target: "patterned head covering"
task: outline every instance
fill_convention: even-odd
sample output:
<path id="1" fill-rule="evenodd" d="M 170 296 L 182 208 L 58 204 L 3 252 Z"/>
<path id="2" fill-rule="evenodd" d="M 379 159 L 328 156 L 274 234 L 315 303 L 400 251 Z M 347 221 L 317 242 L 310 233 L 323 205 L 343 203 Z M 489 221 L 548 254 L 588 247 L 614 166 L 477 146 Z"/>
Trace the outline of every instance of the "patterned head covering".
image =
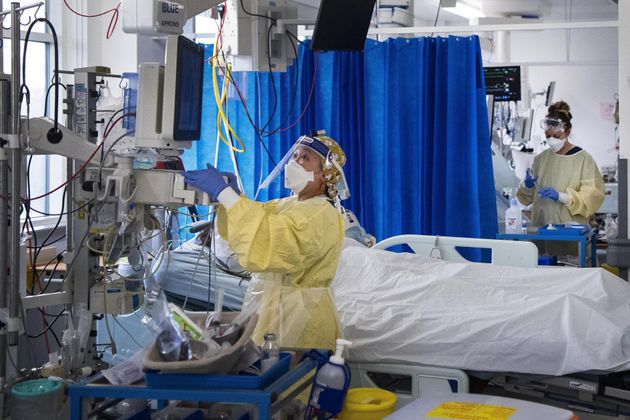
<path id="1" fill-rule="evenodd" d="M 327 186 L 327 193 L 330 198 L 334 198 L 338 196 L 337 186 L 342 179 L 342 174 L 339 169 L 345 165 L 346 161 L 346 156 L 344 152 L 335 140 L 327 136 L 324 130 L 319 130 L 315 136 L 302 136 L 300 140 L 300 144 L 310 148 L 320 155 L 323 160 L 323 171 Z"/>

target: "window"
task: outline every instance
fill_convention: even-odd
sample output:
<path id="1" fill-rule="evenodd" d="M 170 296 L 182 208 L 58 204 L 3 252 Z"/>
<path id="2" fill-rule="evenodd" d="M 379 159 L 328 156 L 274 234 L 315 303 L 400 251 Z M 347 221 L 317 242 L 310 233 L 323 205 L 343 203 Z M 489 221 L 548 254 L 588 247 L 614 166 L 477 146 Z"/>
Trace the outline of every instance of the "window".
<path id="1" fill-rule="evenodd" d="M 30 94 L 30 104 L 27 108 L 25 99 L 21 111 L 22 116 L 36 117 L 43 116 L 46 109 L 48 117 L 53 115 L 54 89 L 49 94 L 49 106 L 45 107 L 45 98 L 47 89 L 52 79 L 52 70 L 53 38 L 47 26 L 42 22 L 38 22 L 32 30 L 27 48 L 26 60 L 24 72 L 27 76 L 22 82 L 28 87 Z M 30 197 L 40 196 L 64 182 L 65 178 L 65 158 L 58 156 L 34 156 L 26 158 L 30 163 L 29 171 L 30 177 Z M 32 202 L 32 208 L 43 213 L 57 213 L 61 212 L 62 190 L 43 198 Z M 46 3 L 41 9 L 33 8 L 25 11 L 21 17 L 23 39 L 30 23 L 35 19 L 49 14 L 43 12 L 49 9 Z M 5 73 L 11 74 L 12 70 L 11 64 L 12 52 L 10 38 L 10 32 L 4 30 L 3 61 Z M 33 219 L 39 219 L 44 223 L 46 218 L 36 212 L 31 215 Z M 20 61 L 22 61 L 24 50 L 24 40 L 20 46 Z M 10 26 L 10 15 L 4 22 L 5 27 Z M 60 88 L 60 105 L 65 92 Z"/>

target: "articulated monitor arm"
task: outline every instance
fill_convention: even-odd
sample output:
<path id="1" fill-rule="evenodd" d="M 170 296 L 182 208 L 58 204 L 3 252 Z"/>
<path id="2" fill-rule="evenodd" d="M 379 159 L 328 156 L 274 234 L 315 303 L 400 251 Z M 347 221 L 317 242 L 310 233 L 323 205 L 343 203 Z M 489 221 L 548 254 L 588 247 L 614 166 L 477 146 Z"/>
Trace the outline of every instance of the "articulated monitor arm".
<path id="1" fill-rule="evenodd" d="M 88 161 L 94 154 L 99 145 L 87 142 L 83 138 L 71 130 L 59 124 L 58 127 L 62 134 L 61 138 L 54 138 L 52 142 L 47 135 L 50 129 L 54 127 L 54 120 L 43 117 L 29 119 L 27 124 L 22 124 L 23 129 L 27 130 L 30 140 L 30 145 L 32 149 L 28 152 L 35 155 L 42 154 L 54 154 L 59 155 L 82 162 Z M 109 157 L 103 166 L 111 166 L 112 161 Z"/>

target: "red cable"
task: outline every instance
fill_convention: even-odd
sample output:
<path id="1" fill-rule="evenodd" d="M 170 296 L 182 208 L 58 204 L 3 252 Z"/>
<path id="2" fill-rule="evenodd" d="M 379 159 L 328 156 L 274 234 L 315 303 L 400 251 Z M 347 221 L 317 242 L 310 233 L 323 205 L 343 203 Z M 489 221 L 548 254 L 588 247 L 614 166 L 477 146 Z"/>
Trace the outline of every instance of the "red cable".
<path id="1" fill-rule="evenodd" d="M 94 151 L 86 161 L 79 169 L 79 170 L 58 187 L 53 190 L 33 198 L 29 197 L 25 198 L 22 198 L 22 201 L 34 201 L 45 197 L 59 190 L 67 185 L 79 176 L 81 173 L 91 161 L 96 154 L 103 145 L 101 142 Z"/>
<path id="2" fill-rule="evenodd" d="M 218 29 L 217 41 L 221 47 L 222 49 L 222 43 L 221 45 L 222 37 L 222 32 L 227 13 L 227 6 L 224 7 L 224 12 L 222 18 L 221 23 Z M 211 57 L 207 61 L 208 64 L 212 64 L 210 62 L 218 57 L 218 55 L 221 50 L 219 50 L 221 49 L 217 50 L 216 54 Z"/>
<path id="3" fill-rule="evenodd" d="M 70 11 L 79 16 L 89 18 L 97 17 L 102 16 L 117 10 L 120 5 L 120 1 L 116 8 L 113 8 L 100 13 L 90 15 L 86 14 L 83 14 L 73 9 L 69 4 L 67 0 L 63 0 L 66 6 Z"/>
<path id="4" fill-rule="evenodd" d="M 79 16 L 89 18 L 99 17 L 107 14 L 112 13 L 112 16 L 109 23 L 108 28 L 106 35 L 106 39 L 110 39 L 114 31 L 118 21 L 119 14 L 119 10 L 121 3 L 120 1 L 116 7 L 96 14 L 84 14 L 79 12 L 72 8 L 68 2 L 68 0 L 64 0 L 65 6 L 73 13 Z"/>
<path id="5" fill-rule="evenodd" d="M 119 12 L 120 2 L 116 8 L 115 8 L 111 19 L 109 23 L 108 28 L 106 35 L 106 39 L 110 39 L 113 34 L 117 24 L 119 16 Z"/>
<path id="6" fill-rule="evenodd" d="M 104 144 L 103 142 L 97 146 L 97 147 L 75 174 L 74 174 L 63 183 L 53 190 L 43 194 L 39 196 L 33 197 L 22 198 L 22 201 L 34 201 L 48 196 L 64 187 L 77 178 L 91 161 L 99 150 Z M 112 125 L 106 133 L 105 132 L 104 139 L 105 139 L 111 131 L 115 124 L 122 120 L 123 116 L 120 116 Z M 0 197 L 1 199 L 6 197 Z"/>
<path id="7" fill-rule="evenodd" d="M 313 73 L 313 77 L 310 90 L 308 99 L 306 104 L 302 112 L 298 118 L 289 126 L 285 128 L 281 129 L 276 129 L 269 135 L 288 130 L 297 124 L 301 120 L 309 106 L 314 90 L 316 76 L 317 72 L 318 62 L 318 51 L 315 54 L 315 63 Z"/>
<path id="8" fill-rule="evenodd" d="M 267 135 L 270 136 L 277 133 L 286 131 L 295 126 L 303 117 L 310 103 L 314 89 L 318 65 L 318 51 L 315 54 L 315 63 L 313 71 L 313 77 L 307 102 L 300 115 L 290 126 L 283 128 L 279 128 L 274 130 Z M 230 81 L 239 94 L 239 98 L 242 105 L 249 119 L 253 121 L 249 112 L 246 104 L 243 99 L 243 95 L 241 91 L 232 77 L 229 77 Z M 226 74 L 222 67 L 219 66 L 225 77 Z M 258 131 L 263 131 L 257 129 L 257 127 L 253 128 Z M 298 77 L 297 73 L 295 77 Z M 270 77 L 274 77 L 271 74 Z"/>
<path id="9" fill-rule="evenodd" d="M 29 256 L 31 268 L 31 281 L 35 283 L 35 278 L 37 277 L 37 281 L 41 292 L 42 289 L 41 284 L 37 275 L 36 270 L 36 266 L 34 258 L 34 253 L 32 249 L 30 230 L 28 222 L 25 223 L 27 234 L 29 235 L 28 244 L 28 248 L 30 249 Z M 48 338 L 48 331 L 44 335 L 47 352 L 50 355 L 50 346 Z M 40 313 L 42 320 L 43 328 L 46 329 L 47 323 L 44 315 L 41 311 Z M 34 284 L 31 288 L 34 289 Z"/>
<path id="10" fill-rule="evenodd" d="M 106 139 L 111 132 L 112 130 L 118 122 L 119 122 L 126 116 L 124 115 L 120 116 L 112 123 L 112 124 L 104 134 L 103 139 L 104 140 Z"/>

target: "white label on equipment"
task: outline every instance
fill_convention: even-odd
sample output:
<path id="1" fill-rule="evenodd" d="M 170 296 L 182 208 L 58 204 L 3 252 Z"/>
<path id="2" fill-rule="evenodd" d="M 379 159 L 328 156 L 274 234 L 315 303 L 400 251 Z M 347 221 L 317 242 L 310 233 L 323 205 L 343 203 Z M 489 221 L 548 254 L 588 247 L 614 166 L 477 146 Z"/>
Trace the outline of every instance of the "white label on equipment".
<path id="1" fill-rule="evenodd" d="M 570 381 L 569 384 L 570 388 L 588 391 L 596 392 L 596 386 L 592 385 L 593 384 L 584 383 L 576 381 Z"/>

